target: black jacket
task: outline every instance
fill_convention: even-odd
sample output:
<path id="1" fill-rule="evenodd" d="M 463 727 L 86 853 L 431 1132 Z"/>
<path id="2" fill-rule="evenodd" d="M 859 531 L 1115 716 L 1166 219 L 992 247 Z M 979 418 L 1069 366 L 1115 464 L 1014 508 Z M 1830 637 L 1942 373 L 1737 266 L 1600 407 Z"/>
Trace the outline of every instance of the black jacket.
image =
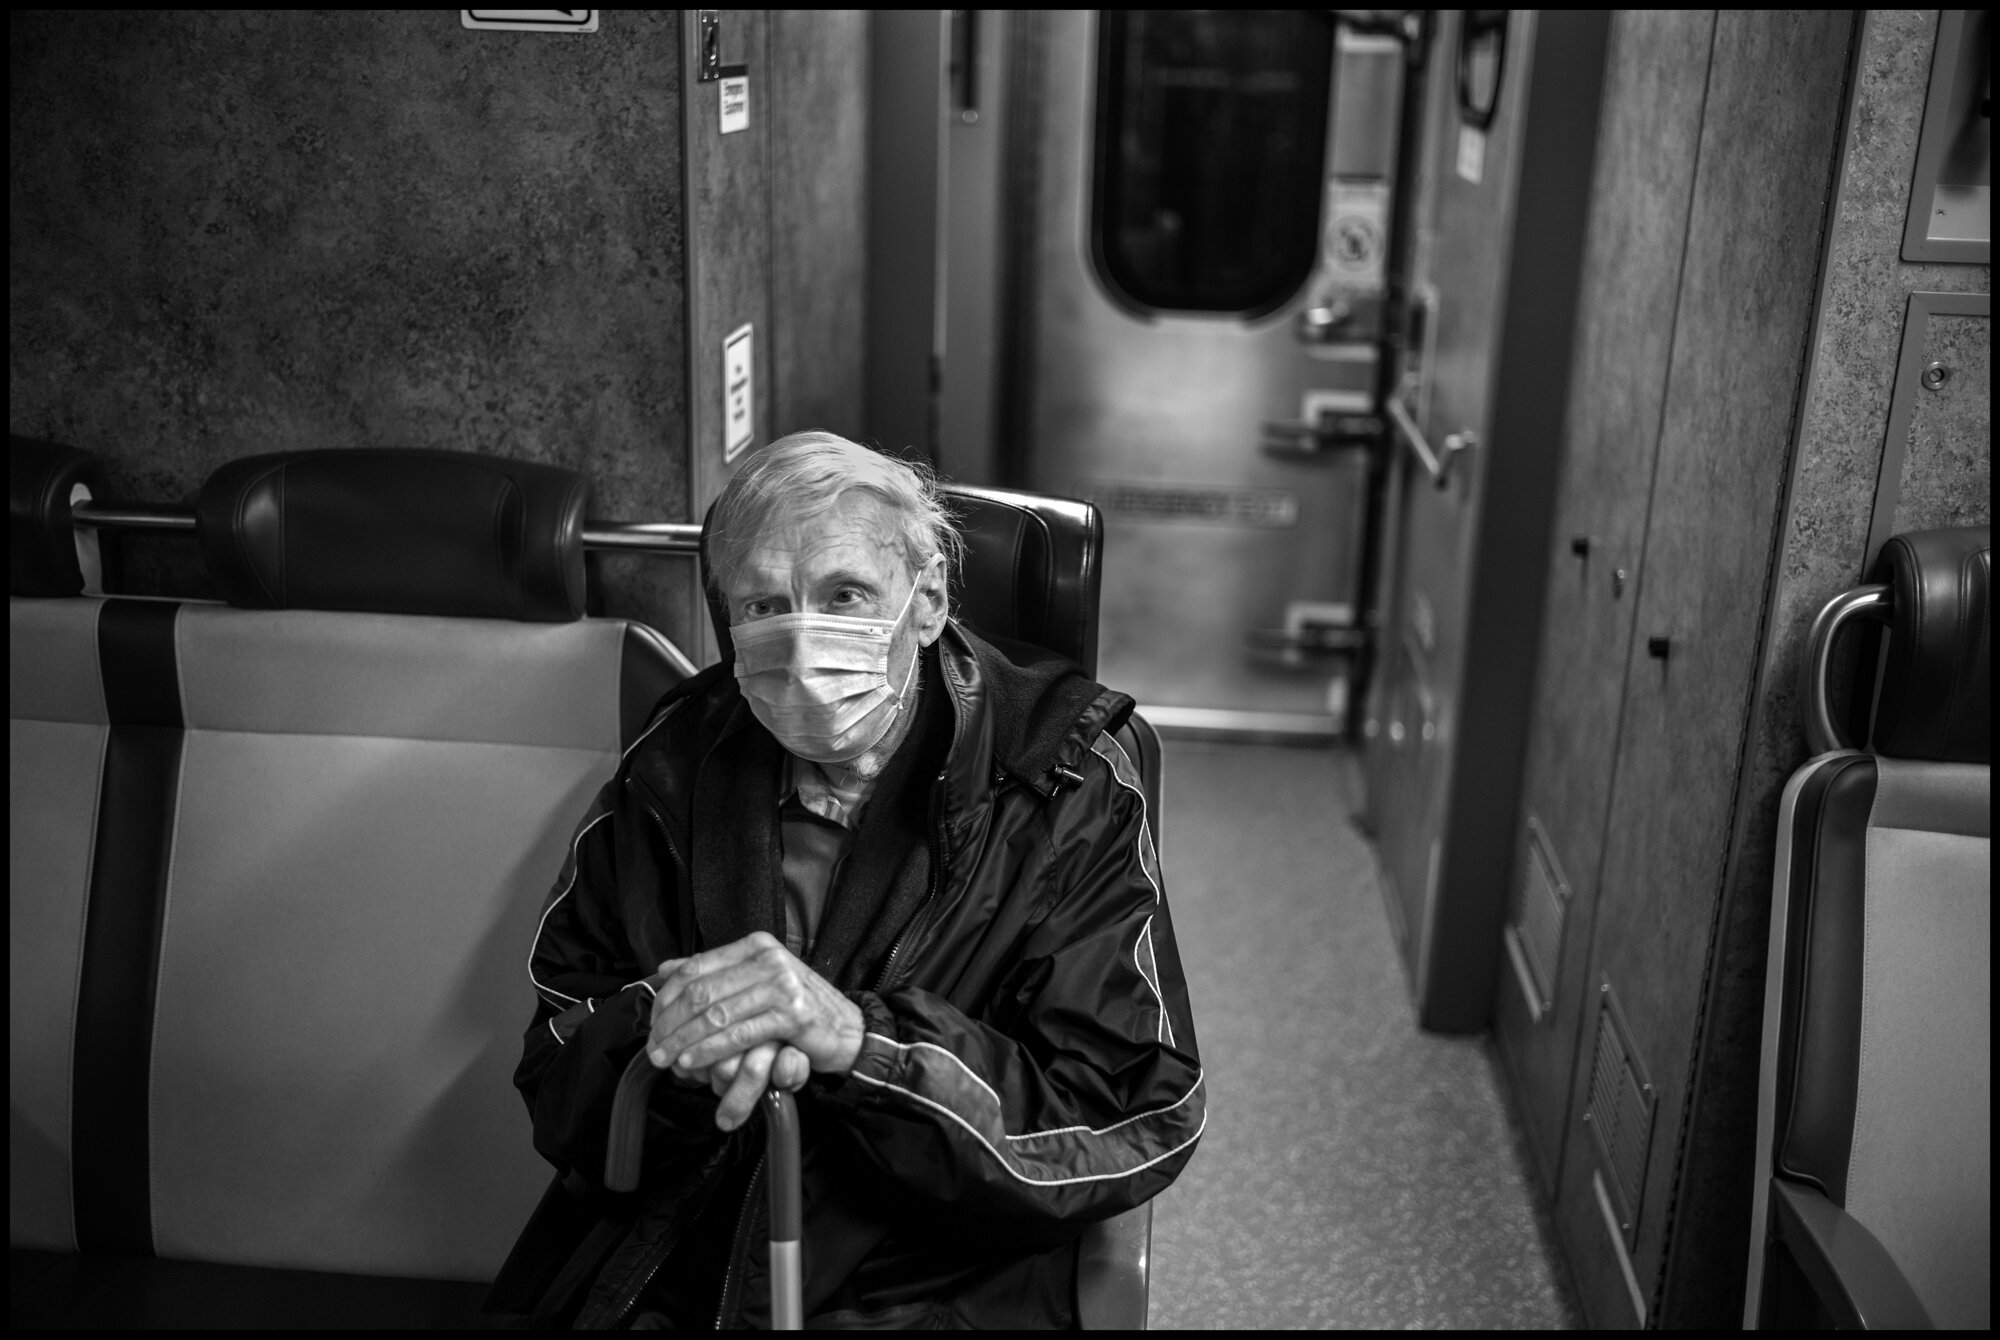
<path id="1" fill-rule="evenodd" d="M 1138 774 L 1113 735 L 1132 700 L 1091 683 L 1066 662 L 1018 645 L 1001 651 L 953 623 L 925 659 L 937 772 L 903 788 L 918 836 L 888 884 L 865 936 L 832 963 L 812 961 L 862 1008 L 867 1036 L 851 1075 L 815 1076 L 798 1097 L 805 1147 L 805 1309 L 820 1323 L 1060 1327 L 1073 1322 L 1074 1240 L 1084 1227 L 1156 1196 L 1184 1167 L 1205 1124 L 1205 1097 L 1185 986 Z M 656 965 L 784 924 L 771 880 L 744 871 L 775 868 L 775 743 L 750 714 L 725 663 L 672 691 L 583 820 L 538 929 L 528 966 L 539 1001 L 516 1080 L 532 1111 L 536 1148 L 562 1172 L 495 1284 L 488 1306 L 591 1327 L 628 1323 L 641 1295 L 715 1307 L 719 1324 L 767 1324 L 760 1121 L 725 1136 L 715 1128 L 710 1090 L 665 1077 L 654 1089 L 640 1190 L 622 1197 L 601 1190 L 613 1087 L 647 1032 Z M 884 798 L 879 790 L 850 863 L 867 847 Z"/>

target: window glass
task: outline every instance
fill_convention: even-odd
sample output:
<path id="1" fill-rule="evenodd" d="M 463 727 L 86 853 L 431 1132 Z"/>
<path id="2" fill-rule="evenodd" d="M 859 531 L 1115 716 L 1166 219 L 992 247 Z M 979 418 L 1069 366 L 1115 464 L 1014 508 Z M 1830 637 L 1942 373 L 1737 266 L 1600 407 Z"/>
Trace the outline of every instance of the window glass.
<path id="1" fill-rule="evenodd" d="M 1093 195 L 1093 253 L 1102 280 L 1122 300 L 1141 308 L 1261 315 L 1284 304 L 1310 275 L 1315 262 L 1334 43 L 1333 20 L 1323 11 L 1101 11 Z"/>

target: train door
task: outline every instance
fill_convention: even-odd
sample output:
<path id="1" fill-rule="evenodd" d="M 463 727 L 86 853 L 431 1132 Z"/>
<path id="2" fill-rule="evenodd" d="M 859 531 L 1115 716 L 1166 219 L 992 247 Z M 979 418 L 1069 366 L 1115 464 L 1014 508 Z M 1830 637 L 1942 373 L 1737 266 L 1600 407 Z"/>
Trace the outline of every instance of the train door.
<path id="1" fill-rule="evenodd" d="M 1363 721 L 1370 825 L 1376 833 L 1392 920 L 1398 925 L 1423 1025 L 1443 1031 L 1476 1032 L 1487 1024 L 1513 835 L 1512 826 L 1564 413 L 1607 31 L 1604 15 L 1545 11 L 1472 11 L 1442 14 L 1430 48 L 1411 338 L 1391 419 L 1398 426 L 1389 482 L 1381 666 Z"/>
<path id="2" fill-rule="evenodd" d="M 1057 11 L 1046 16 L 1031 88 L 1039 128 L 1026 143 L 1040 166 L 1029 210 L 1017 380 L 1023 434 L 1006 476 L 1023 487 L 1095 500 L 1107 522 L 1100 674 L 1136 696 L 1160 725 L 1329 737 L 1344 729 L 1369 479 L 1365 450 L 1338 446 L 1311 430 L 1323 416 L 1372 411 L 1401 64 L 1395 41 L 1340 31 L 1325 11 Z"/>

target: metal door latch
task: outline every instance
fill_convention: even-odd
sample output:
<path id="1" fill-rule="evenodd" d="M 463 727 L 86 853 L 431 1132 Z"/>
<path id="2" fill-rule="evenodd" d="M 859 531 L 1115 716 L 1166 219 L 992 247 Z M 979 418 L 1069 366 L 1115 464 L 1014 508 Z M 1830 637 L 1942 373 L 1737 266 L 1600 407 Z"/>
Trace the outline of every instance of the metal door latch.
<path id="1" fill-rule="evenodd" d="M 1387 425 L 1380 416 L 1369 414 L 1344 414 L 1326 411 L 1314 423 L 1301 420 L 1268 420 L 1263 423 L 1260 449 L 1266 454 L 1295 458 L 1322 458 L 1337 452 L 1356 450 L 1374 450 L 1384 439 Z"/>
<path id="2" fill-rule="evenodd" d="M 698 82 L 711 82 L 726 78 L 737 78 L 748 74 L 748 65 L 740 64 L 725 66 L 721 63 L 720 48 L 719 13 L 715 10 L 696 10 L 698 48 L 700 55 Z"/>

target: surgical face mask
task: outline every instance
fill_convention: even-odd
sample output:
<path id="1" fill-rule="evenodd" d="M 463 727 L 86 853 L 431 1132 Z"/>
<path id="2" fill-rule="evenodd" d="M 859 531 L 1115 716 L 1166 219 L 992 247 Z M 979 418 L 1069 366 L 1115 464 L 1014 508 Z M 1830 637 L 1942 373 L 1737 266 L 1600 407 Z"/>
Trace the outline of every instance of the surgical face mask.
<path id="1" fill-rule="evenodd" d="M 736 656 L 735 675 L 754 715 L 791 754 L 819 763 L 847 763 L 870 750 L 886 736 L 910 693 L 920 656 L 914 652 L 901 689 L 891 688 L 889 662 L 895 633 L 912 603 L 929 565 L 919 571 L 901 611 L 891 620 L 804 613 L 774 616 L 731 627 Z"/>

